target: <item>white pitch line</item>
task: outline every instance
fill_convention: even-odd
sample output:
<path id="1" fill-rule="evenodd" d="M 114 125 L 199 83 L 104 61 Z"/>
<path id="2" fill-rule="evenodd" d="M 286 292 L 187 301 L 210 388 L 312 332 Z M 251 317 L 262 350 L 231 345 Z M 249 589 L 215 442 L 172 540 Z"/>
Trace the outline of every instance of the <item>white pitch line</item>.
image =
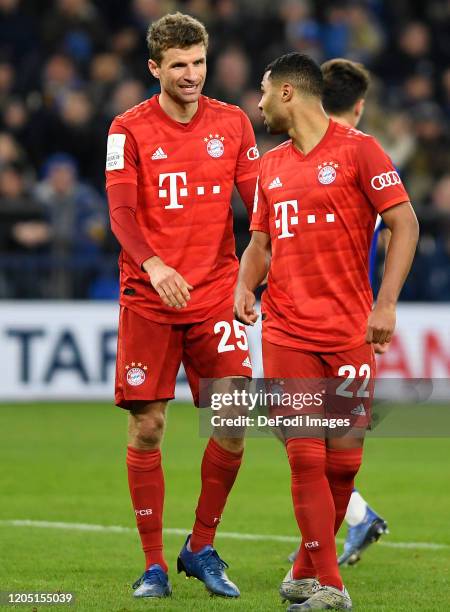
<path id="1" fill-rule="evenodd" d="M 17 527 L 28 527 L 92 532 L 115 533 L 136 533 L 136 528 L 122 526 L 59 522 L 27 520 L 0 520 L 0 527 L 4 526 Z M 298 544 L 300 538 L 296 536 L 289 536 L 265 534 L 254 534 L 234 532 L 218 532 L 216 537 L 227 539 L 231 539 L 253 541 L 271 541 Z M 394 542 L 382 540 L 378 542 L 378 546 L 401 549 L 447 550 L 450 549 L 450 545 L 427 542 Z M 190 532 L 188 529 L 172 528 L 165 528 L 163 531 L 165 535 L 185 535 Z M 342 542 L 342 538 L 337 541 Z"/>

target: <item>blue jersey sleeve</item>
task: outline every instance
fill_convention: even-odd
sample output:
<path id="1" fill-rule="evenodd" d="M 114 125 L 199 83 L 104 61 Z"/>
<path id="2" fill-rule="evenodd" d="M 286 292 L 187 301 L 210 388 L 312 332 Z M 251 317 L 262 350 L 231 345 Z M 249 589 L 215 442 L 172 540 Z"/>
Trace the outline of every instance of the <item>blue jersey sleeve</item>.
<path id="1" fill-rule="evenodd" d="M 369 257 L 369 279 L 373 290 L 374 287 L 375 273 L 376 259 L 378 238 L 381 231 L 387 227 L 382 218 L 379 217 L 376 224 L 370 250 Z"/>

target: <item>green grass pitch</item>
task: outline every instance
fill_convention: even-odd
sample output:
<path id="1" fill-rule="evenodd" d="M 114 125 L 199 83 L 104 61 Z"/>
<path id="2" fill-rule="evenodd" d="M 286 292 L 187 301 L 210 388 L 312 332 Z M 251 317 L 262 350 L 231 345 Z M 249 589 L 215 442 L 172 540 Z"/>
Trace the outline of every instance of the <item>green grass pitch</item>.
<path id="1" fill-rule="evenodd" d="M 229 575 L 241 587 L 241 599 L 233 601 L 209 597 L 200 583 L 175 574 L 176 557 L 185 537 L 167 533 L 164 540 L 175 594 L 167 601 L 134 601 L 130 585 L 142 572 L 143 559 L 136 531 L 119 533 L 13 526 L 8 521 L 22 519 L 134 527 L 127 486 L 125 465 L 126 413 L 108 404 L 49 404 L 0 406 L 0 591 L 27 592 L 75 592 L 76 606 L 35 606 L 35 610 L 85 610 L 126 612 L 152 609 L 176 611 L 283 611 L 277 588 L 289 566 L 286 558 L 295 545 L 288 542 L 220 538 L 220 532 L 297 536 L 290 498 L 288 466 L 282 445 L 270 438 L 249 439 L 243 466 L 225 512 L 216 542 L 219 553 L 230 564 Z M 369 549 L 358 566 L 343 569 L 344 581 L 351 594 L 355 610 L 385 612 L 450 610 L 450 550 L 449 439 L 372 439 L 367 442 L 364 464 L 357 482 L 362 492 L 389 523 L 391 534 Z M 199 489 L 199 466 L 205 441 L 198 436 L 198 418 L 192 405 L 171 404 L 163 453 L 166 483 L 165 527 L 190 530 Z M 441 544 L 442 548 L 394 547 L 382 544 L 418 542 Z M 16 609 L 33 609 L 22 605 Z"/>

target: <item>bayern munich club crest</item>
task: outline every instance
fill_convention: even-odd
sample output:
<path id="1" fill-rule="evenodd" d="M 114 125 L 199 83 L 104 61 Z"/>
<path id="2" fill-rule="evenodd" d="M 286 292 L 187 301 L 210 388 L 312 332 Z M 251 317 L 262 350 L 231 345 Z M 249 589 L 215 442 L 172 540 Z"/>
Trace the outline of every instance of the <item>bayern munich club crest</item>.
<path id="1" fill-rule="evenodd" d="M 222 156 L 224 152 L 224 147 L 223 140 L 224 142 L 224 137 L 218 134 L 212 135 L 214 134 L 209 134 L 209 136 L 204 138 L 204 141 L 206 144 L 207 151 L 210 156 L 214 158 L 218 158 Z"/>
<path id="2" fill-rule="evenodd" d="M 147 366 L 140 363 L 132 362 L 131 365 L 126 365 L 126 375 L 127 383 L 132 386 L 138 386 L 144 383 L 146 378 Z"/>
<path id="3" fill-rule="evenodd" d="M 330 184 L 334 182 L 337 176 L 336 170 L 339 168 L 338 164 L 332 161 L 324 162 L 318 166 L 318 179 L 320 183 L 326 185 Z"/>

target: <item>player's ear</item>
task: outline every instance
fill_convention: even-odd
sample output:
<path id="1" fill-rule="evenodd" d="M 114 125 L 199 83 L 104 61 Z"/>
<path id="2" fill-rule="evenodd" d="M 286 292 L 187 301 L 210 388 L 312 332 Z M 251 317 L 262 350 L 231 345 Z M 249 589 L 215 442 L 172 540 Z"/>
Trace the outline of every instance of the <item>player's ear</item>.
<path id="1" fill-rule="evenodd" d="M 148 66 L 149 70 L 153 77 L 159 79 L 160 75 L 160 68 L 157 63 L 154 60 L 150 59 L 148 61 Z"/>
<path id="2" fill-rule="evenodd" d="M 365 101 L 363 97 L 356 102 L 355 107 L 355 115 L 358 122 L 361 117 L 364 111 Z"/>
<path id="3" fill-rule="evenodd" d="M 293 86 L 289 83 L 285 83 L 282 85 L 281 92 L 281 98 L 283 102 L 287 102 L 291 100 L 293 96 L 294 92 L 294 90 Z"/>

